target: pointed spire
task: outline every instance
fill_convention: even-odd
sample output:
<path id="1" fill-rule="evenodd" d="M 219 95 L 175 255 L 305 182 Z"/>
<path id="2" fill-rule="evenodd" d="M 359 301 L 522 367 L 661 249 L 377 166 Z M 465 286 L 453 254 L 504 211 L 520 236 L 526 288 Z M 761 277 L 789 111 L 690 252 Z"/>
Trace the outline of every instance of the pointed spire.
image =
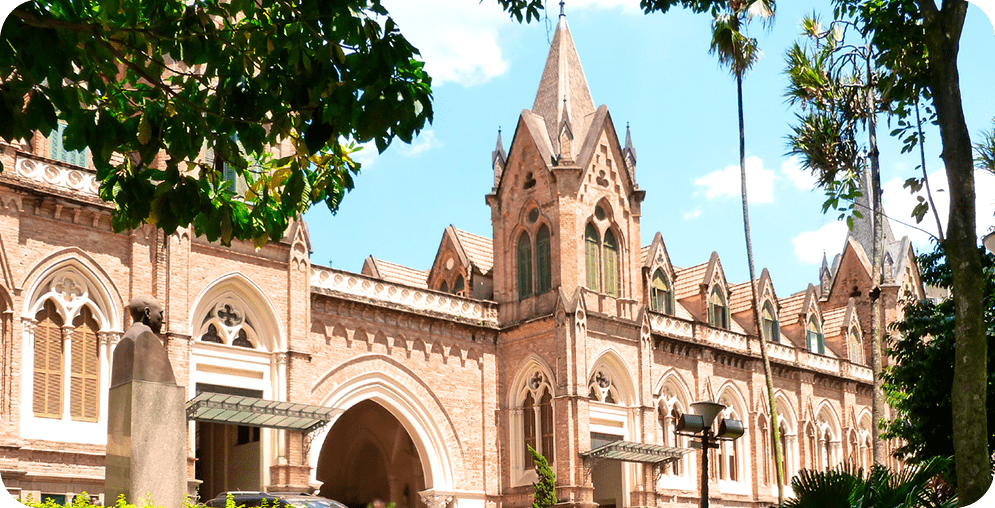
<path id="1" fill-rule="evenodd" d="M 494 170 L 494 187 L 496 188 L 500 181 L 507 159 L 507 155 L 503 147 L 503 143 L 501 133 L 501 129 L 499 125 L 495 151 L 492 151 L 492 166 Z"/>
<path id="2" fill-rule="evenodd" d="M 635 165 L 637 157 L 636 156 L 636 151 L 632 143 L 631 137 L 631 133 L 629 124 L 627 121 L 626 128 L 626 136 L 625 141 L 624 154 L 627 158 L 631 157 L 631 161 L 632 165 Z"/>
<path id="3" fill-rule="evenodd" d="M 867 256 L 871 256 L 874 238 L 873 233 L 873 211 L 870 205 L 871 189 L 869 181 L 871 177 L 870 171 L 864 171 L 859 178 L 859 190 L 862 195 L 855 199 L 855 210 L 861 213 L 862 217 L 853 217 L 853 230 L 848 233 L 862 246 Z M 882 256 L 895 241 L 894 235 L 889 220 L 882 211 L 883 244 L 884 250 Z"/>
<path id="4" fill-rule="evenodd" d="M 551 144 L 554 148 L 558 146 L 559 124 L 564 115 L 564 111 L 568 111 L 571 119 L 574 139 L 584 139 L 589 115 L 593 114 L 595 109 L 582 67 L 568 27 L 561 2 L 561 13 L 538 88 L 532 112 L 543 117 Z"/>

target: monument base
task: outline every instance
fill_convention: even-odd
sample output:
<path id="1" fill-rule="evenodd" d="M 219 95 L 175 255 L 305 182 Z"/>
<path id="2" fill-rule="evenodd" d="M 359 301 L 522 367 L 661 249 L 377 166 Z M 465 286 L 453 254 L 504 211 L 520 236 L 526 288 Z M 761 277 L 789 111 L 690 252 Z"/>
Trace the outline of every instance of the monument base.
<path id="1" fill-rule="evenodd" d="M 187 489 L 187 431 L 185 413 L 185 389 L 174 384 L 137 380 L 131 380 L 109 389 L 109 402 L 105 476 L 105 504 L 111 507 L 122 493 L 128 503 L 140 505 L 149 500 L 155 506 L 166 508 L 177 508 L 182 505 Z"/>

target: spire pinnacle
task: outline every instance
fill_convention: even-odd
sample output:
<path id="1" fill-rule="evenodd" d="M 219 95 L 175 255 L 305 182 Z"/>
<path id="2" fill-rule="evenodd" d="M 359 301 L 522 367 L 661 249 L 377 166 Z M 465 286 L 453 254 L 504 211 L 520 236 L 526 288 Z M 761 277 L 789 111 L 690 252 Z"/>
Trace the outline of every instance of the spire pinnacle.
<path id="1" fill-rule="evenodd" d="M 564 0 L 562 0 L 559 2 L 560 10 L 559 16 L 564 17 L 565 17 L 564 7 L 565 3 Z"/>
<path id="2" fill-rule="evenodd" d="M 558 146 L 559 122 L 566 115 L 571 119 L 574 139 L 584 139 L 589 115 L 596 111 L 565 16 L 562 12 L 565 4 L 561 0 L 561 15 L 549 51 L 533 107 L 531 111 L 544 119 L 548 136 L 553 147 Z"/>

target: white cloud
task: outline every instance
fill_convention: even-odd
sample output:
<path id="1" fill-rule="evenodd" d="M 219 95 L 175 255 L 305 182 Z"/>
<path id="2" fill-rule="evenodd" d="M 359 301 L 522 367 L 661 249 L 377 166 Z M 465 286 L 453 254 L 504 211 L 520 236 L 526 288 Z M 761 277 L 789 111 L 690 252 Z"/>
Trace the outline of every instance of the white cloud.
<path id="1" fill-rule="evenodd" d="M 749 202 L 754 204 L 767 203 L 773 202 L 773 190 L 774 170 L 763 169 L 763 161 L 757 156 L 746 157 L 747 187 Z M 736 166 L 728 166 L 722 170 L 718 170 L 695 180 L 694 184 L 706 187 L 706 199 L 739 197 L 741 190 L 740 167 Z"/>
<path id="2" fill-rule="evenodd" d="M 485 83 L 491 79 L 506 72 L 508 63 L 503 56 L 498 42 L 500 29 L 512 26 L 507 14 L 503 12 L 497 2 L 487 1 L 481 3 L 463 0 L 435 0 L 414 2 L 410 0 L 388 0 L 383 3 L 406 38 L 419 49 L 426 64 L 426 71 L 433 77 L 433 85 L 437 86 L 447 82 L 453 82 L 468 86 Z"/>
<path id="3" fill-rule="evenodd" d="M 370 140 L 370 142 L 359 144 L 360 150 L 352 154 L 353 160 L 360 163 L 363 170 L 370 168 L 379 157 L 379 153 L 374 142 Z"/>
<path id="4" fill-rule="evenodd" d="M 684 214 L 684 218 L 689 220 L 697 217 L 703 214 L 703 210 L 699 208 L 694 210 L 693 210 Z"/>
<path id="5" fill-rule="evenodd" d="M 782 162 L 781 167 L 781 173 L 790 180 L 792 181 L 796 188 L 803 190 L 811 190 L 815 189 L 817 182 L 817 178 L 808 170 L 802 168 L 800 156 L 794 155 Z"/>
<path id="6" fill-rule="evenodd" d="M 570 0 L 566 5 L 566 13 L 569 18 L 571 12 L 587 8 L 606 9 L 616 9 L 625 14 L 630 14 L 641 15 L 642 13 L 638 0 Z M 550 15 L 558 12 L 558 7 L 558 3 L 549 2 Z M 553 13 L 554 4 L 557 8 Z"/>
<path id="7" fill-rule="evenodd" d="M 820 264 L 826 254 L 830 263 L 835 255 L 840 252 L 848 231 L 846 223 L 841 221 L 834 221 L 823 226 L 817 230 L 804 232 L 792 239 L 796 255 L 802 262 L 810 264 Z"/>
<path id="8" fill-rule="evenodd" d="M 432 148 L 441 147 L 442 143 L 437 141 L 433 130 L 423 130 L 412 142 L 410 145 L 401 145 L 398 150 L 400 154 L 407 156 L 415 156 Z"/>
<path id="9" fill-rule="evenodd" d="M 384 5 L 405 36 L 420 52 L 435 86 L 453 82 L 467 87 L 485 83 L 507 71 L 509 64 L 501 49 L 501 31 L 523 26 L 512 20 L 509 14 L 502 10 L 499 3 L 492 0 L 480 2 L 469 0 L 384 0 Z M 571 0 L 566 6 L 566 16 L 579 11 L 613 9 L 628 15 L 642 15 L 638 0 Z M 549 2 L 546 14 L 555 25 L 559 9 L 557 2 Z"/>

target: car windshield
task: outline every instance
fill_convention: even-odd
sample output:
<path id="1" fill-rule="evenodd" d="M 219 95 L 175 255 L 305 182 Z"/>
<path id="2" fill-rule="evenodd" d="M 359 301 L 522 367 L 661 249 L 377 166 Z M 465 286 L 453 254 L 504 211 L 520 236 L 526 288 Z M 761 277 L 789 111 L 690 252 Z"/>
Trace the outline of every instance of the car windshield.
<path id="1" fill-rule="evenodd" d="M 284 502 L 297 508 L 335 508 L 327 501 L 312 499 L 289 499 Z"/>

